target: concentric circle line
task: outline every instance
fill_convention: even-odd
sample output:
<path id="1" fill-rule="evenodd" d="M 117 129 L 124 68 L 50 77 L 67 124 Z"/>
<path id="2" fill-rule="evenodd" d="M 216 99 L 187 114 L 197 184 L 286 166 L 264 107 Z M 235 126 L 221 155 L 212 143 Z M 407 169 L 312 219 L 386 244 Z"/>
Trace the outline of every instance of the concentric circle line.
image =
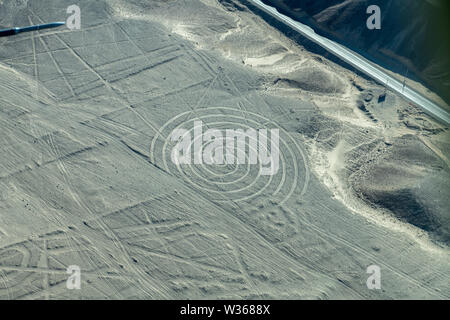
<path id="1" fill-rule="evenodd" d="M 252 183 L 243 188 L 231 191 L 226 191 L 226 193 L 231 193 L 240 192 L 252 186 L 256 183 L 256 179 L 261 175 L 259 174 L 258 175 Z M 166 157 L 165 156 L 164 157 L 167 143 L 167 140 L 163 148 L 163 157 L 164 165 L 167 171 L 170 171 L 167 165 Z M 269 181 L 261 191 L 261 192 L 267 188 L 267 187 L 270 183 L 273 177 L 271 175 Z M 228 122 L 216 122 L 214 123 L 210 123 L 210 125 L 215 124 L 219 124 L 230 123 Z M 215 192 L 219 192 L 217 191 L 208 189 L 204 191 Z M 186 180 L 188 180 L 191 184 L 196 185 L 196 184 L 191 182 L 191 180 L 186 178 L 186 176 L 185 175 Z M 179 164 L 177 164 L 177 169 L 181 172 Z M 260 162 L 260 168 L 259 172 L 260 174 L 262 166 Z M 201 118 L 205 118 L 209 116 L 202 116 L 204 117 L 199 117 Z M 254 120 L 250 119 L 248 120 L 254 122 L 256 122 Z M 182 124 L 177 127 L 174 130 L 179 128 Z M 254 196 L 258 195 L 260 192 L 256 193 L 258 194 L 254 194 Z M 205 189 L 204 187 L 200 187 L 201 189 Z M 191 170 L 194 170 L 191 166 Z M 225 191 L 219 191 L 222 192 L 222 193 Z M 191 131 L 190 129 L 189 132 Z M 294 164 L 295 166 L 295 161 Z"/>
<path id="2" fill-rule="evenodd" d="M 164 167 L 168 172 L 172 171 L 167 162 L 167 150 L 170 143 L 169 135 L 164 139 L 164 133 L 171 125 L 173 131 L 196 121 L 204 121 L 205 129 L 220 126 L 224 130 L 224 125 L 231 125 L 234 130 L 246 128 L 251 128 L 249 124 L 256 125 L 251 129 L 263 128 L 272 123 L 280 130 L 279 141 L 280 158 L 278 170 L 282 169 L 281 174 L 276 180 L 277 186 L 272 186 L 272 181 L 275 181 L 273 175 L 265 176 L 261 175 L 262 163 L 258 162 L 259 170 L 251 171 L 249 157 L 253 149 L 251 144 L 246 143 L 245 160 L 246 171 L 239 170 L 244 166 L 237 164 L 233 164 L 233 170 L 229 172 L 220 172 L 212 170 L 211 164 L 185 165 L 172 163 L 171 167 L 180 173 L 183 179 L 194 187 L 209 193 L 220 194 L 222 198 L 214 201 L 240 201 L 249 200 L 259 195 L 270 188 L 272 196 L 280 197 L 281 201 L 276 200 L 281 205 L 292 196 L 297 188 L 301 188 L 298 195 L 303 196 L 307 189 L 310 178 L 310 173 L 307 159 L 303 150 L 293 136 L 274 121 L 261 115 L 241 108 L 223 107 L 211 107 L 192 110 L 181 113 L 170 119 L 162 126 L 152 140 L 150 152 L 150 159 L 155 162 L 155 153 L 157 145 L 161 148 Z M 254 177 L 252 182 L 235 190 L 223 190 L 220 186 L 231 186 L 245 179 L 251 175 Z M 302 158 L 304 177 L 303 186 L 298 185 L 299 181 L 298 155 Z M 247 193 L 239 199 L 235 199 L 231 195 L 238 193 Z M 291 185 L 286 194 L 283 190 L 289 179 Z M 260 183 L 264 184 L 261 189 L 252 191 Z M 205 120 L 219 117 L 224 120 L 215 121 Z M 219 166 L 226 170 L 229 166 L 225 163 Z M 192 134 L 193 125 L 186 133 Z M 190 152 L 194 141 L 190 141 L 189 150 Z M 253 139 L 254 137 L 245 135 L 245 139 Z M 207 143 L 202 145 L 200 150 L 204 150 Z M 288 168 L 292 168 L 291 174 L 288 175 Z M 230 151 L 225 143 L 224 150 Z M 239 177 L 233 180 L 233 176 L 239 174 Z M 240 171 L 245 172 L 245 175 L 240 175 Z M 268 181 L 261 181 L 262 176 Z M 196 116 L 189 119 L 190 115 Z M 187 115 L 186 119 L 180 118 Z M 252 172 L 258 173 L 253 176 Z M 224 194 L 229 196 L 224 198 Z"/>

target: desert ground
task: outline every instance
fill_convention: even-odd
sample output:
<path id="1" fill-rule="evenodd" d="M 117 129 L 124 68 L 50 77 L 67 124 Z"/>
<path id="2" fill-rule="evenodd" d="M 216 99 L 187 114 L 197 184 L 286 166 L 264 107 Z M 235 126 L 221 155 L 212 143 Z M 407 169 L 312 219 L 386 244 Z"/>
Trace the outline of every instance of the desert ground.
<path id="1" fill-rule="evenodd" d="M 272 26 L 248 8 L 243 0 L 153 0 L 81 0 L 81 30 L 55 29 L 0 39 L 0 299 L 450 299 L 450 244 L 449 129 L 378 84 L 314 52 Z M 236 164 L 210 165 L 182 165 L 171 162 L 171 132 L 178 127 L 191 130 L 197 119 L 207 128 L 279 128 L 279 171 L 273 175 L 262 175 L 260 166 Z M 17 1 L 5 0 L 0 1 L 0 24 L 5 27 L 64 20 L 70 0 Z M 366 286 L 368 266 L 379 265 L 381 272 L 381 288 L 373 291 Z M 81 267 L 81 289 L 69 290 L 67 284 L 69 266 Z"/>

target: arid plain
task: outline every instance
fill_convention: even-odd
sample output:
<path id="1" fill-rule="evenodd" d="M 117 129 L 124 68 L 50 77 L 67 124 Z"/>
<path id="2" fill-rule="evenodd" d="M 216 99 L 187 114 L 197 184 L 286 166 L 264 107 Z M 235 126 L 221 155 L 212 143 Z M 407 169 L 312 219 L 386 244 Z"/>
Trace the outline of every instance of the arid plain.
<path id="1" fill-rule="evenodd" d="M 278 31 L 238 0 L 145 1 L 141 0 L 80 0 L 82 24 L 81 30 L 57 29 L 0 39 L 0 299 L 435 299 L 450 298 L 449 158 L 450 154 L 448 128 L 374 82 L 314 52 Z M 171 132 L 178 127 L 191 129 L 195 120 L 201 120 L 206 128 L 275 128 L 279 130 L 279 169 L 275 175 L 261 175 L 260 165 L 177 165 L 171 161 Z M 0 1 L 0 22 L 3 26 L 36 24 L 65 19 L 70 0 L 17 1 L 5 0 Z M 378 265 L 381 271 L 381 290 L 368 290 L 367 266 Z M 81 267 L 81 290 L 67 289 L 68 265 Z"/>

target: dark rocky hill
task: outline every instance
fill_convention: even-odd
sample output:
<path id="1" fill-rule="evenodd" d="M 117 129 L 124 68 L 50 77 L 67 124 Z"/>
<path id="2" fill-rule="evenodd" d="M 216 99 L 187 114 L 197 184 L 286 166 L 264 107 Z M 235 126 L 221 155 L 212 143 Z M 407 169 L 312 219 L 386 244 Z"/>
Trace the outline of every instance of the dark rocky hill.
<path id="1" fill-rule="evenodd" d="M 450 99 L 450 60 L 449 13 L 450 3 L 446 1 L 434 0 L 425 1 L 421 0 L 330 0 L 262 0 L 266 3 L 275 7 L 281 12 L 303 23 L 310 25 L 319 33 L 335 40 L 355 50 L 379 64 L 405 76 L 408 69 L 408 76 L 420 82 L 437 93 L 448 103 Z M 369 16 L 366 12 L 368 5 L 377 5 L 381 8 L 382 23 L 381 30 L 369 30 L 365 24 Z"/>

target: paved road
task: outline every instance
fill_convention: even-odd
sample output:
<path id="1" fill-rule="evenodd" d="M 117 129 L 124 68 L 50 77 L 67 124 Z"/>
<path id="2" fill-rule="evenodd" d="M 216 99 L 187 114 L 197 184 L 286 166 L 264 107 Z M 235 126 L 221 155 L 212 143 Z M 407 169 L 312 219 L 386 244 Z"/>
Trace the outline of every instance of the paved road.
<path id="1" fill-rule="evenodd" d="M 284 23 L 288 25 L 310 40 L 320 45 L 325 49 L 356 68 L 399 94 L 411 102 L 421 107 L 424 111 L 437 119 L 450 125 L 450 115 L 438 105 L 420 94 L 408 86 L 404 87 L 402 82 L 387 74 L 377 67 L 370 61 L 362 57 L 345 47 L 324 37 L 319 35 L 310 27 L 294 20 L 280 13 L 274 8 L 265 4 L 259 0 L 248 0 L 257 7 Z"/>

